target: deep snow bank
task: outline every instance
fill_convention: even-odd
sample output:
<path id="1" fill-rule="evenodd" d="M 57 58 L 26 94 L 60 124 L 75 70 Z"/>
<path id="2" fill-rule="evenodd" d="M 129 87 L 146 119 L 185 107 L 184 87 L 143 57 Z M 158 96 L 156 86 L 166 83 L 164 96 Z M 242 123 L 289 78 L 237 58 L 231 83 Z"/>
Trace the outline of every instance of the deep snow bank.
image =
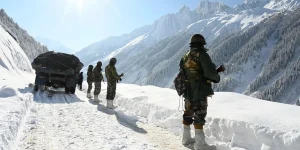
<path id="1" fill-rule="evenodd" d="M 14 87 L 4 86 L 1 85 L 0 88 L 0 149 L 4 150 L 13 148 L 18 135 L 18 132 L 29 108 L 31 103 L 32 98 L 32 94 L 26 93 L 28 94 L 24 94 L 20 92 L 25 92 L 28 90 L 26 89 L 18 89 Z"/>
<path id="2" fill-rule="evenodd" d="M 31 81 L 32 84 L 34 78 L 32 69 L 31 68 L 30 62 L 26 55 L 17 42 L 0 26 L 0 150 L 12 149 L 16 140 L 20 128 L 23 120 L 30 106 L 32 98 L 32 94 L 30 92 L 30 88 L 26 88 Z"/>
<path id="3" fill-rule="evenodd" d="M 11 71 L 1 72 L 0 77 L 0 149 L 2 150 L 13 149 L 17 140 L 19 134 L 18 132 L 22 129 L 22 124 L 29 109 L 33 98 L 33 94 L 31 93 L 32 89 L 28 87 L 28 83 L 32 82 L 34 81 L 34 77 L 32 74 L 20 71 L 20 76 Z"/>
<path id="4" fill-rule="evenodd" d="M 208 142 L 217 144 L 220 149 L 233 149 L 262 150 L 297 150 L 300 146 L 300 119 L 298 115 L 300 111 L 299 107 L 289 105 L 270 102 L 261 100 L 235 93 L 216 93 L 213 97 L 208 99 L 208 108 L 207 123 L 205 127 L 205 132 L 208 137 Z M 178 112 L 179 98 L 174 90 L 155 87 L 153 86 L 142 86 L 123 84 L 118 84 L 115 102 L 118 106 L 116 111 L 120 113 L 124 113 L 142 121 L 154 124 L 169 129 L 179 136 L 181 133 L 181 120 L 182 112 Z M 102 90 L 102 99 L 105 99 L 106 90 Z"/>

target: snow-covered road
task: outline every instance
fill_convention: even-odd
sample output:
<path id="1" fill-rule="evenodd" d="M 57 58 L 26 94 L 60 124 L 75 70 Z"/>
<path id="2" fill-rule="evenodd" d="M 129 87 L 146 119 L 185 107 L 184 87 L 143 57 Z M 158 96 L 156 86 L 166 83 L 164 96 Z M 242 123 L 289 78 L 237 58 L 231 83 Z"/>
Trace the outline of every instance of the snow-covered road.
<path id="1" fill-rule="evenodd" d="M 73 150 L 125 149 L 135 149 L 139 150 L 144 149 L 189 149 L 182 146 L 181 143 L 180 137 L 176 136 L 168 131 L 155 126 L 138 122 L 125 115 L 114 110 L 106 109 L 104 100 L 98 105 L 87 99 L 84 92 L 76 91 L 76 95 L 66 95 L 62 93 L 58 93 L 49 99 L 47 96 L 47 92 L 37 92 L 34 97 L 34 102 L 26 121 L 23 132 L 20 136 L 19 149 L 42 150 L 60 150 L 64 149 Z"/>

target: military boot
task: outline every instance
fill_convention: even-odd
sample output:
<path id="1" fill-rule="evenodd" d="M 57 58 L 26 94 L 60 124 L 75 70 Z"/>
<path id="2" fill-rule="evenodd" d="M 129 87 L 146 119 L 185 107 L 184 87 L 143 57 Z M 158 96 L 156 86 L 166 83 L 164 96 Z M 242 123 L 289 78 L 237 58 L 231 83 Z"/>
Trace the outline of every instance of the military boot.
<path id="1" fill-rule="evenodd" d="M 98 97 L 98 95 L 94 95 L 94 102 L 99 103 L 100 101 Z"/>
<path id="2" fill-rule="evenodd" d="M 190 126 L 186 125 L 183 125 L 183 129 L 182 142 L 183 145 L 187 145 L 195 142 L 195 138 L 194 140 L 191 136 L 191 130 Z"/>
<path id="3" fill-rule="evenodd" d="M 212 145 L 213 146 L 208 145 L 205 140 L 205 136 L 203 130 L 204 129 L 195 129 L 195 140 L 194 149 L 197 150 L 216 150 L 216 146 Z"/>
<path id="4" fill-rule="evenodd" d="M 91 93 L 87 93 L 87 98 L 92 98 L 92 97 Z"/>
<path id="5" fill-rule="evenodd" d="M 114 105 L 113 107 L 113 100 L 107 100 L 107 108 L 112 109 L 113 109 Z"/>

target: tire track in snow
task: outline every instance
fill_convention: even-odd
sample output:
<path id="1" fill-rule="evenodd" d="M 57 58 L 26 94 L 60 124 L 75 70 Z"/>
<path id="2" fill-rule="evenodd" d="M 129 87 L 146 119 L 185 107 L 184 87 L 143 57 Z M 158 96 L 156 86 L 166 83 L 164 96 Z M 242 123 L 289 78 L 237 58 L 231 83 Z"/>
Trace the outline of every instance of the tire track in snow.
<path id="1" fill-rule="evenodd" d="M 38 102 L 34 104 L 34 111 L 30 115 L 26 122 L 26 126 L 24 130 L 23 138 L 19 145 L 20 149 L 47 149 L 55 150 L 62 149 L 78 150 L 109 149 L 136 149 L 140 150 L 175 149 L 188 149 L 181 145 L 180 138 L 175 136 L 169 132 L 160 128 L 130 120 L 127 116 L 120 115 L 113 110 L 108 110 L 103 104 L 97 105 L 93 105 L 85 98 L 85 94 L 78 90 L 77 96 L 61 94 L 59 93 L 52 96 L 51 100 L 44 97 L 36 96 L 35 98 Z M 65 103 L 69 101 L 69 105 Z M 82 102 L 83 99 L 86 102 Z"/>

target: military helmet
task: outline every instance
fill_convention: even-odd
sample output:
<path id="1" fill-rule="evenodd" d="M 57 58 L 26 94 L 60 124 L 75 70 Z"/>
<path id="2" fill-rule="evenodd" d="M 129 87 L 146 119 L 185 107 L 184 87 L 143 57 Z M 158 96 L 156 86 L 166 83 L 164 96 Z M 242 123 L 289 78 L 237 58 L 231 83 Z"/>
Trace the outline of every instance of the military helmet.
<path id="1" fill-rule="evenodd" d="M 117 60 L 116 58 L 111 58 L 110 60 L 110 64 L 116 64 Z"/>
<path id="2" fill-rule="evenodd" d="M 191 37 L 190 42 L 190 44 L 197 44 L 206 45 L 206 42 L 204 37 L 200 34 L 195 34 Z"/>
<path id="3" fill-rule="evenodd" d="M 97 66 L 102 66 L 102 62 L 100 61 L 98 61 L 97 64 Z"/>
<path id="4" fill-rule="evenodd" d="M 92 70 L 93 69 L 93 65 L 89 65 L 88 70 Z"/>

